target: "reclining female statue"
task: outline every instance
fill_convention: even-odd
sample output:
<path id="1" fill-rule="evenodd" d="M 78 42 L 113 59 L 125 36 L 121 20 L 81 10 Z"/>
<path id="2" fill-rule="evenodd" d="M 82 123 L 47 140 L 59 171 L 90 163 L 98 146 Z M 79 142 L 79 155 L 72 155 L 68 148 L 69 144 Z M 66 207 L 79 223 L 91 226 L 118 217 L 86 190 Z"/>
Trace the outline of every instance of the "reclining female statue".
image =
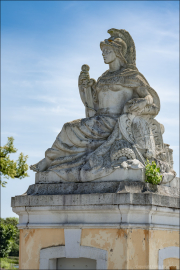
<path id="1" fill-rule="evenodd" d="M 79 89 L 81 98 L 86 108 L 86 118 L 66 123 L 57 137 L 51 148 L 47 149 L 45 153 L 45 158 L 29 168 L 37 172 L 48 172 L 52 171 L 59 176 L 59 182 L 70 181 L 70 182 L 87 181 L 92 181 L 98 179 L 102 179 L 118 168 L 132 168 L 136 169 L 144 167 L 145 158 L 152 158 L 157 160 L 161 155 L 165 157 L 160 160 L 166 164 L 164 172 L 169 172 L 172 168 L 172 157 L 170 160 L 169 153 L 165 149 L 162 138 L 163 129 L 163 125 L 159 124 L 154 118 L 158 113 L 160 109 L 160 102 L 156 91 L 151 88 L 146 80 L 136 67 L 136 54 L 134 42 L 132 38 L 128 32 L 124 30 L 111 29 L 107 32 L 112 36 L 108 39 L 105 39 L 100 45 L 105 64 L 109 64 L 109 69 L 98 78 L 97 82 L 89 77 L 89 67 L 83 64 L 79 79 Z"/>

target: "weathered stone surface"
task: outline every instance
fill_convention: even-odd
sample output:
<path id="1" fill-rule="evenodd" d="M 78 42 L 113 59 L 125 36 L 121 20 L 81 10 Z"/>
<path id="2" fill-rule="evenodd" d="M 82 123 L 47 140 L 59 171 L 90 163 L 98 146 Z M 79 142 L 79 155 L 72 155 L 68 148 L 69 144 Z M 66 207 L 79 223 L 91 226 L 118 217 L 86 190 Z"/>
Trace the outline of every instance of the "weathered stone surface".
<path id="1" fill-rule="evenodd" d="M 12 198 L 12 207 L 28 206 L 33 207 L 41 206 L 76 205 L 122 205 L 126 204 L 141 205 L 155 205 L 159 206 L 168 207 L 179 208 L 179 193 L 177 189 L 168 187 L 159 186 L 155 186 L 147 183 L 137 182 L 130 182 L 109 182 L 93 183 L 72 183 L 50 184 L 39 184 L 31 185 L 28 189 L 27 194 L 23 194 L 23 195 Z"/>
<path id="2" fill-rule="evenodd" d="M 29 196 L 25 197 L 23 201 L 20 198 L 20 196 L 12 197 L 11 207 L 15 207 L 28 206 L 32 207 L 45 206 L 60 206 L 58 205 L 66 206 L 99 205 L 138 205 L 145 205 L 143 206 L 151 205 L 172 208 L 179 208 L 179 198 L 165 196 L 153 194 L 125 193 L 119 194 L 110 193 L 106 194 L 94 194 L 60 195 L 49 195 Z"/>
<path id="3" fill-rule="evenodd" d="M 174 179 L 173 177 L 173 180 L 169 182 L 164 183 L 163 181 L 161 185 L 171 187 L 175 187 L 176 189 L 180 189 L 180 178 L 179 177 L 175 177 Z"/>
<path id="4" fill-rule="evenodd" d="M 160 107 L 160 101 L 157 93 L 149 84 L 142 74 L 138 70 L 136 66 L 136 50 L 134 42 L 130 34 L 125 30 L 112 29 L 107 30 L 111 37 L 100 43 L 100 46 L 105 64 L 109 64 L 109 69 L 100 76 L 97 81 L 90 78 L 88 65 L 83 65 L 78 80 L 79 91 L 81 99 L 85 107 L 86 114 L 86 118 L 73 121 L 65 124 L 56 139 L 51 148 L 47 149 L 45 153 L 45 158 L 36 164 L 29 167 L 39 174 L 36 175 L 36 183 L 99 181 L 130 180 L 135 181 L 139 180 L 144 181 L 144 168 L 146 159 L 156 162 L 160 168 L 163 178 L 162 184 L 167 184 L 174 180 L 176 174 L 173 170 L 173 156 L 168 144 L 164 144 L 162 136 L 164 129 L 163 125 L 153 118 L 159 113 Z M 177 182 L 173 181 L 173 186 L 176 186 Z"/>
<path id="5" fill-rule="evenodd" d="M 30 185 L 27 191 L 26 195 L 55 195 L 60 194 L 58 195 L 69 194 L 78 194 L 107 193 L 153 193 L 166 196 L 179 197 L 179 189 L 175 188 L 168 187 L 160 185 L 154 185 L 138 181 L 124 181 L 118 182 L 116 181 L 106 182 L 99 182 L 69 183 L 58 183 L 36 184 Z"/>
<path id="6" fill-rule="evenodd" d="M 129 168 L 123 168 L 119 166 L 109 175 L 103 177 L 103 179 L 101 178 L 95 180 L 92 182 L 100 182 L 105 181 L 103 182 L 112 181 L 140 181 L 144 182 L 145 181 L 145 177 L 144 168 L 139 168 L 133 169 Z M 64 182 L 55 172 L 51 171 L 47 171 L 45 172 L 40 172 L 36 173 L 35 180 L 35 182 L 36 184 L 41 183 L 57 183 Z M 70 178 L 68 182 L 77 182 L 77 180 L 73 178 L 72 177 L 72 181 Z M 80 182 L 91 182 L 86 180 L 82 179 L 81 180 L 83 181 Z"/>

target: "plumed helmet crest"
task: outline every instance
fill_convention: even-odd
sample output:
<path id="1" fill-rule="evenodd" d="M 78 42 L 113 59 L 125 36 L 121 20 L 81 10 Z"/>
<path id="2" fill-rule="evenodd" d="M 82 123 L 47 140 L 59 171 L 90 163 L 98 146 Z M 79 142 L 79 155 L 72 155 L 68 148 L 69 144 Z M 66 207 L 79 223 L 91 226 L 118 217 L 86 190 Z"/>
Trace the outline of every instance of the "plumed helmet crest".
<path id="1" fill-rule="evenodd" d="M 108 40 L 108 41 L 112 41 L 116 42 L 119 38 L 120 39 L 127 45 L 122 47 L 126 47 L 126 51 L 124 55 L 124 57 L 128 65 L 131 65 L 136 66 L 136 50 L 134 42 L 131 36 L 128 31 L 121 29 L 120 30 L 118 29 L 112 28 L 107 31 L 111 36 Z M 125 49 L 124 50 L 125 52 Z"/>

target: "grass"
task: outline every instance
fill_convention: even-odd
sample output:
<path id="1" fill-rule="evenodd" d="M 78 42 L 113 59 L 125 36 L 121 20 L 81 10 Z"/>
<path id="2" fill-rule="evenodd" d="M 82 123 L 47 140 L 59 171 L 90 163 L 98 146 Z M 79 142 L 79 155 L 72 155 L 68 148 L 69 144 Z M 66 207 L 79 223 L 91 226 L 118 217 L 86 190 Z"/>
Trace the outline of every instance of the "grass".
<path id="1" fill-rule="evenodd" d="M 19 258 L 17 257 L 10 257 L 6 258 L 0 258 L 0 268 L 3 269 L 19 269 L 16 267 L 13 266 L 18 266 L 19 262 Z"/>

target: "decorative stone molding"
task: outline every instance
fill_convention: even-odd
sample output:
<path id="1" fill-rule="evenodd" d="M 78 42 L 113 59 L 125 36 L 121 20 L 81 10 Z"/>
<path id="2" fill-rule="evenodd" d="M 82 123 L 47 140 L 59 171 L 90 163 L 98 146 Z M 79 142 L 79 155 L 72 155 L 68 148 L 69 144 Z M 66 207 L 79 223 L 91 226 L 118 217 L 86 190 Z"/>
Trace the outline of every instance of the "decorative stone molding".
<path id="1" fill-rule="evenodd" d="M 81 229 L 66 229 L 64 230 L 65 236 L 65 246 L 50 247 L 42 249 L 41 248 L 40 255 L 40 262 L 39 269 L 56 269 L 57 261 L 58 258 L 84 258 L 96 260 L 96 269 L 107 269 L 107 251 L 105 250 L 100 249 L 91 247 L 80 246 L 81 234 Z"/>
<path id="2" fill-rule="evenodd" d="M 179 199 L 175 190 L 176 189 L 165 187 L 158 189 L 151 190 L 151 187 L 145 189 L 145 185 L 131 185 L 124 185 L 113 183 L 113 185 L 108 186 L 107 184 L 103 185 L 103 183 L 94 183 L 94 192 L 99 189 L 104 191 L 103 193 L 83 194 L 49 195 L 23 195 L 12 198 L 12 203 L 13 211 L 19 215 L 19 229 L 30 228 L 73 228 L 77 229 L 84 228 L 97 228 L 101 227 L 106 228 L 139 227 L 158 228 L 175 230 L 179 230 Z M 86 192 L 86 183 L 83 188 L 79 188 L 79 192 Z M 73 183 L 73 190 L 77 190 L 78 186 Z M 66 187 L 64 192 L 68 192 L 68 188 Z"/>
<path id="3" fill-rule="evenodd" d="M 159 250 L 159 257 L 158 264 L 159 268 L 157 269 L 164 269 L 163 266 L 163 261 L 168 258 L 175 258 L 180 259 L 180 248 L 178 247 L 173 246 L 169 247 L 162 249 Z"/>
<path id="4" fill-rule="evenodd" d="M 75 206 L 35 207 L 18 207 L 12 210 L 21 216 L 20 217 L 18 228 L 20 229 L 29 228 L 33 229 L 38 228 L 103 228 L 121 228 L 119 227 L 153 228 L 176 230 L 179 230 L 179 209 L 174 209 L 161 207 L 126 205 L 107 205 L 103 206 L 101 205 L 85 206 L 81 206 Z"/>

